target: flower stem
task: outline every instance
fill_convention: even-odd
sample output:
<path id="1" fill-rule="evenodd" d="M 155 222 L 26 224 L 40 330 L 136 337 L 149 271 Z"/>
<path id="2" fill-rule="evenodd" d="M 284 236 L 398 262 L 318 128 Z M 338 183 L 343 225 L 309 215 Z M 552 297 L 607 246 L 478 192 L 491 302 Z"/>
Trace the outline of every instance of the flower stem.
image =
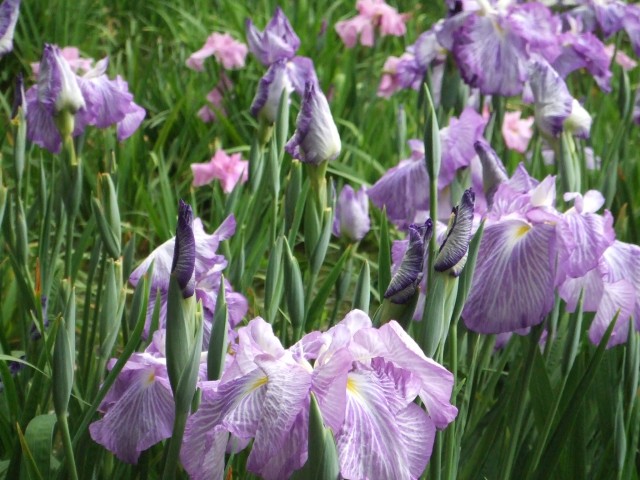
<path id="1" fill-rule="evenodd" d="M 69 477 L 73 480 L 78 480 L 78 475 L 76 469 L 75 461 L 71 439 L 67 419 L 67 412 L 65 411 L 57 416 L 59 429 L 60 428 L 63 444 Z"/>
<path id="2" fill-rule="evenodd" d="M 176 471 L 185 428 L 188 415 L 188 412 L 180 411 L 176 411 L 176 415 L 173 427 L 172 435 L 169 441 L 166 457 L 165 466 L 163 476 L 163 480 L 170 480 L 175 478 Z"/>

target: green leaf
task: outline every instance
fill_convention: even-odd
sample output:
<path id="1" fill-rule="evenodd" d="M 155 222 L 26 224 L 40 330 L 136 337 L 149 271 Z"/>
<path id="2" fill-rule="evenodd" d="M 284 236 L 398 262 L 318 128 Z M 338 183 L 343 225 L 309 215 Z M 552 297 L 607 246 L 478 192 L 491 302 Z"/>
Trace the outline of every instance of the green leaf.
<path id="1" fill-rule="evenodd" d="M 381 299 L 387 289 L 391 279 L 391 246 L 390 242 L 388 222 L 385 208 L 383 208 L 381 218 L 379 247 L 378 264 L 378 290 L 380 294 Z"/>
<path id="2" fill-rule="evenodd" d="M 362 266 L 357 282 L 351 309 L 359 309 L 368 314 L 371 294 L 370 287 L 370 270 L 368 261 L 365 259 Z"/>
<path id="3" fill-rule="evenodd" d="M 344 265 L 351 254 L 352 246 L 349 246 L 344 252 L 325 279 L 317 294 L 309 308 L 307 316 L 307 324 L 314 326 L 314 322 L 319 319 L 324 309 L 325 304 L 339 277 L 343 270 Z"/>
<path id="4" fill-rule="evenodd" d="M 31 420 L 27 426 L 25 433 L 25 440 L 32 455 L 33 461 L 41 476 L 45 479 L 51 478 L 50 473 L 51 460 L 53 447 L 53 438 L 57 420 L 55 414 L 46 414 L 37 416 Z"/>

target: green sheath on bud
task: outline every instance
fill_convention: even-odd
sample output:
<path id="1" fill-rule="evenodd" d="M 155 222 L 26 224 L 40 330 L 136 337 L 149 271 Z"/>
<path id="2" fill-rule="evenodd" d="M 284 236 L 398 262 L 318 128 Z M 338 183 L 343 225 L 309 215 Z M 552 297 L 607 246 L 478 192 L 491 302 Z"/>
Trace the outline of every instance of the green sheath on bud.
<path id="1" fill-rule="evenodd" d="M 287 306 L 290 318 L 295 331 L 299 338 L 304 326 L 305 309 L 304 292 L 302 278 L 298 262 L 292 253 L 288 243 L 285 238 L 284 243 L 285 247 L 284 254 L 285 266 L 284 271 Z"/>
<path id="2" fill-rule="evenodd" d="M 100 336 L 100 356 L 103 364 L 109 359 L 120 328 L 122 314 L 124 307 L 125 296 L 123 292 L 122 271 L 121 261 L 116 261 L 109 259 L 106 265 L 106 275 L 105 288 L 102 299 L 102 303 L 99 332 Z"/>
<path id="3" fill-rule="evenodd" d="M 226 302 L 225 294 L 224 277 L 222 277 L 218 293 L 213 320 L 213 325 L 209 342 L 209 346 L 207 360 L 207 376 L 208 380 L 217 380 L 221 377 L 227 350 L 228 338 L 227 340 L 228 324 L 228 308 Z"/>
<path id="4" fill-rule="evenodd" d="M 167 368 L 171 385 L 175 396 L 179 380 L 183 372 L 187 368 L 191 355 L 192 346 L 194 339 L 195 298 L 194 294 L 184 299 L 181 288 L 176 277 L 172 274 L 170 280 L 167 303 L 166 344 Z"/>
<path id="5" fill-rule="evenodd" d="M 365 258 L 356 284 L 356 288 L 352 304 L 352 309 L 359 309 L 368 314 L 369 308 L 371 291 L 370 290 L 370 270 L 368 261 Z"/>
<path id="6" fill-rule="evenodd" d="M 121 254 L 121 224 L 116 191 L 109 174 L 101 174 L 98 176 L 97 189 L 97 198 L 92 198 L 92 208 L 98 227 L 99 232 L 108 254 L 115 260 L 119 258 Z"/>
<path id="7" fill-rule="evenodd" d="M 292 162 L 285 194 L 285 200 L 284 204 L 285 214 L 285 232 L 289 232 L 292 226 L 295 216 L 296 210 L 300 208 L 299 203 L 302 186 L 302 164 L 297 160 L 293 160 Z"/>
<path id="8" fill-rule="evenodd" d="M 63 284 L 63 294 L 66 299 L 63 317 L 59 319 L 60 324 L 57 330 L 53 358 L 53 365 L 52 378 L 54 407 L 57 415 L 62 415 L 66 413 L 74 379 L 75 353 L 75 318 L 76 314 L 75 297 L 75 290 L 69 286 L 68 281 L 65 280 Z"/>
<path id="9" fill-rule="evenodd" d="M 340 466 L 338 454 L 334 438 L 331 430 L 325 427 L 323 421 L 321 412 L 314 394 L 311 394 L 308 437 L 309 441 L 307 462 L 301 470 L 294 475 L 294 480 L 335 480 L 339 478 Z"/>
<path id="10" fill-rule="evenodd" d="M 282 266 L 282 258 L 284 237 L 279 237 L 275 243 L 270 253 L 269 258 L 265 283 L 265 298 L 264 303 L 266 320 L 273 325 L 282 298 L 284 278 Z"/>

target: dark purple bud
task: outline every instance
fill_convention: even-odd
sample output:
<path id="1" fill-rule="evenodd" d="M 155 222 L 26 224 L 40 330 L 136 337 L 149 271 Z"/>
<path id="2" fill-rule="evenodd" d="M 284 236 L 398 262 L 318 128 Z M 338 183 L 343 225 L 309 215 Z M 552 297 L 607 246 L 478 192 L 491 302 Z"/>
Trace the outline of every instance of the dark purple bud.
<path id="1" fill-rule="evenodd" d="M 433 231 L 433 223 L 431 219 L 427 219 L 424 225 L 417 225 L 413 224 L 409 226 L 409 245 L 405 253 L 400 266 L 398 270 L 391 280 L 388 288 L 384 295 L 385 298 L 396 304 L 403 304 L 410 300 L 416 291 L 419 284 L 423 277 L 425 255 L 427 251 L 426 246 L 430 239 Z"/>
<path id="2" fill-rule="evenodd" d="M 495 152 L 485 139 L 480 139 L 474 143 L 474 148 L 481 161 L 483 178 L 483 186 L 488 206 L 491 207 L 496 190 L 501 183 L 508 181 L 508 175 L 502 162 Z"/>
<path id="3" fill-rule="evenodd" d="M 180 200 L 179 204 L 178 221 L 171 274 L 175 276 L 182 291 L 184 299 L 193 295 L 195 290 L 195 239 L 193 231 L 193 213 L 190 205 Z"/>
<path id="4" fill-rule="evenodd" d="M 439 272 L 451 271 L 452 275 L 457 276 L 460 274 L 466 262 L 472 227 L 475 195 L 472 189 L 468 189 L 463 194 L 460 205 L 454 207 L 450 219 L 446 237 L 440 248 L 439 252 L 434 263 L 434 269 Z"/>
<path id="5" fill-rule="evenodd" d="M 25 96 L 23 76 L 21 72 L 19 72 L 16 78 L 15 90 L 14 95 L 14 99 L 12 107 L 11 118 L 15 118 L 18 113 L 18 108 L 22 107 L 24 111 L 26 109 Z"/>

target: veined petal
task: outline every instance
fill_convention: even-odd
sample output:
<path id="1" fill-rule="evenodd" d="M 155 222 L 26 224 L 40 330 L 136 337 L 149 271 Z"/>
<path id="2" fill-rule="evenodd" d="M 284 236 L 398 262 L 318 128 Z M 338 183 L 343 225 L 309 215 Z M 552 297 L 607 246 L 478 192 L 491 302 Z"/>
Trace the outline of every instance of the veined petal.
<path id="1" fill-rule="evenodd" d="M 138 460 L 140 453 L 155 444 L 171 436 L 174 417 L 174 405 L 173 396 L 167 379 L 156 376 L 156 369 L 152 364 L 145 368 L 137 370 L 124 394 L 111 407 L 102 419 L 91 424 L 89 428 L 92 439 L 102 445 L 116 455 L 122 461 L 135 464 Z"/>
<path id="2" fill-rule="evenodd" d="M 627 341 L 629 329 L 629 321 L 635 305 L 636 297 L 635 287 L 628 280 L 621 280 L 614 283 L 604 283 L 604 291 L 598 309 L 592 324 L 589 330 L 589 337 L 592 343 L 599 344 L 606 330 L 619 310 L 619 314 L 617 320 L 607 346 L 609 348 L 613 346 L 621 344 Z"/>
<path id="3" fill-rule="evenodd" d="M 13 39 L 15 27 L 18 19 L 19 14 L 20 0 L 4 0 L 0 6 L 0 57 L 12 50 L 13 46 Z"/>
<path id="4" fill-rule="evenodd" d="M 403 228 L 414 222 L 417 211 L 429 211 L 429 180 L 425 162 L 419 159 L 407 159 L 402 161 L 396 166 L 387 171 L 372 187 L 367 190 L 367 194 L 374 205 L 381 209 L 385 207 L 388 218 L 395 224 Z"/>
<path id="5" fill-rule="evenodd" d="M 598 268 L 594 268 L 581 277 L 577 278 L 567 277 L 558 289 L 559 296 L 567 303 L 566 310 L 574 313 L 582 291 L 583 301 L 583 310 L 586 312 L 596 312 L 604 291 L 604 284 L 602 274 Z"/>
<path id="6" fill-rule="evenodd" d="M 311 384 L 311 373 L 299 365 L 280 362 L 266 355 L 256 358 L 256 362 L 267 376 L 266 392 L 262 405 L 262 413 L 251 452 L 247 461 L 247 469 L 260 475 L 267 479 L 275 479 L 288 478 L 292 472 L 303 465 L 307 446 L 306 435 L 307 423 L 300 422 L 297 442 L 292 445 L 290 436 L 300 413 L 304 410 L 308 411 L 309 391 Z"/>
<path id="7" fill-rule="evenodd" d="M 564 122 L 568 118 L 572 111 L 573 103 L 573 99 L 564 81 L 556 71 L 547 63 L 543 59 L 532 63 L 529 67 L 530 83 L 535 102 L 535 116 L 538 127 L 544 132 L 555 137 L 562 131 Z"/>
<path id="8" fill-rule="evenodd" d="M 599 260 L 606 249 L 614 243 L 615 233 L 613 229 L 613 219 L 611 213 L 606 210 L 603 216 L 591 213 L 581 214 L 576 212 L 565 214 L 556 226 L 558 253 L 558 275 L 561 280 L 565 274 L 570 277 L 579 278 L 598 265 Z"/>
<path id="9" fill-rule="evenodd" d="M 344 478 L 399 479 L 417 478 L 422 472 L 419 468 L 427 463 L 433 441 L 428 434 L 416 437 L 404 429 L 408 422 L 427 432 L 429 431 L 429 423 L 427 415 L 419 408 L 405 411 L 410 404 L 397 394 L 395 381 L 381 371 L 362 367 L 349 374 L 347 390 L 347 406 L 344 426 L 335 436 L 340 459 L 341 474 Z M 416 444 L 405 444 L 406 440 L 416 441 Z"/>
<path id="10" fill-rule="evenodd" d="M 503 333 L 535 325 L 541 322 L 553 307 L 554 296 L 555 230 L 553 226 L 545 224 L 532 226 L 520 220 L 505 220 L 485 227 L 480 247 L 470 294 L 463 313 L 465 323 L 469 329 L 482 333 Z"/>
<path id="11" fill-rule="evenodd" d="M 255 431 L 261 411 L 267 377 L 261 369 L 255 368 L 251 373 L 222 384 L 218 382 L 204 382 L 201 386 L 203 393 L 200 405 L 197 411 L 188 418 L 181 450 L 181 461 L 191 477 L 199 479 L 210 478 L 221 478 L 224 471 L 226 443 L 230 429 L 245 432 Z"/>
<path id="12" fill-rule="evenodd" d="M 512 33 L 507 25 L 503 25 L 497 15 L 480 16 L 476 15 L 469 15 L 456 33 L 453 48 L 453 54 L 460 69 L 462 77 L 470 86 L 479 88 L 482 94 L 495 94 L 507 96 L 520 94 L 527 76 L 526 61 L 526 45 L 522 38 Z"/>
<path id="13" fill-rule="evenodd" d="M 313 372 L 313 378 L 312 389 L 316 396 L 325 424 L 335 432 L 339 431 L 343 423 L 346 405 L 347 375 L 352 366 L 352 363 L 354 359 L 348 349 L 342 348 L 332 354 L 328 361 L 320 365 L 316 365 Z"/>
<path id="14" fill-rule="evenodd" d="M 438 429 L 442 429 L 454 420 L 458 411 L 456 407 L 451 404 L 451 397 L 453 386 L 453 375 L 444 367 L 426 356 L 417 344 L 396 321 L 392 321 L 379 328 L 379 335 L 386 349 L 383 357 L 397 366 L 412 372 L 421 381 L 421 388 L 419 394 L 429 416 Z M 355 335 L 354 341 L 359 342 L 359 336 Z"/>
<path id="15" fill-rule="evenodd" d="M 255 117 L 261 116 L 271 123 L 275 123 L 277 114 L 279 102 L 282 94 L 286 92 L 287 98 L 293 90 L 293 86 L 287 74 L 286 60 L 279 60 L 271 65 L 265 74 L 261 79 L 258 86 L 258 90 L 255 96 L 250 109 L 251 114 Z"/>
<path id="16" fill-rule="evenodd" d="M 59 153 L 62 145 L 62 140 L 53 116 L 47 108 L 43 104 L 38 101 L 37 87 L 34 86 L 28 89 L 25 95 L 26 102 L 27 126 L 27 138 L 32 142 L 48 150 L 53 153 Z"/>

